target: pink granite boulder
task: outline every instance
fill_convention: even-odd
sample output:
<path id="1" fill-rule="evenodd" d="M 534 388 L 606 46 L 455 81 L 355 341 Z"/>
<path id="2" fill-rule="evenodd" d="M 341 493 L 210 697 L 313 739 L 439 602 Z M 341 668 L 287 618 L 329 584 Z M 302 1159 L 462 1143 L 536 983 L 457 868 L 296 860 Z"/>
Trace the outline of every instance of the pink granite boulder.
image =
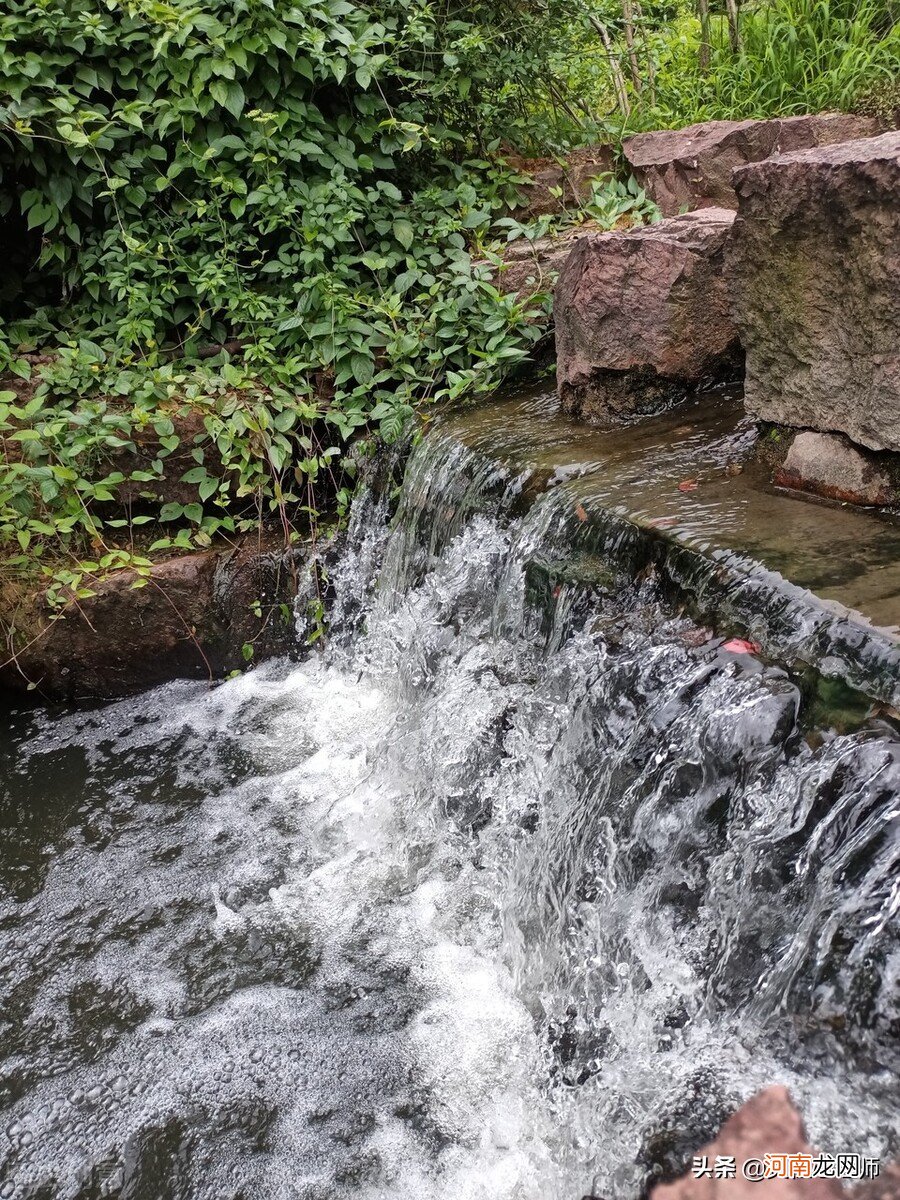
<path id="1" fill-rule="evenodd" d="M 741 204 L 725 259 L 735 321 L 746 352 L 746 402 L 748 411 L 761 420 L 822 432 L 842 433 L 869 450 L 900 450 L 900 131 L 779 156 L 736 170 L 734 179 Z"/>
<path id="2" fill-rule="evenodd" d="M 709 121 L 678 130 L 662 130 L 637 135 L 625 141 L 623 150 L 633 172 L 666 217 L 697 208 L 714 206 L 737 208 L 737 199 L 732 182 L 732 172 L 735 168 L 779 154 L 875 135 L 880 131 L 875 118 L 837 113 L 826 113 L 771 120 Z"/>
<path id="3" fill-rule="evenodd" d="M 697 384 L 736 372 L 740 354 L 722 273 L 724 248 L 735 214 L 723 209 L 707 209 L 627 231 L 588 235 L 578 239 L 562 267 L 556 289 L 555 308 L 558 389 L 564 411 L 598 424 L 624 423 L 662 410 Z"/>

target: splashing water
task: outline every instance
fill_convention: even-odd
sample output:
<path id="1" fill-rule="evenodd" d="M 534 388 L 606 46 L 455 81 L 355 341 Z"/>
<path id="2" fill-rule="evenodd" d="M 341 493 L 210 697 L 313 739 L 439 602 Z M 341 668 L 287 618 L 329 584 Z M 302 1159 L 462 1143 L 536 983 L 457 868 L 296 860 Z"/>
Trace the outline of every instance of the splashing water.
<path id="1" fill-rule="evenodd" d="M 595 1178 L 603 1196 L 635 1197 L 654 1175 L 674 1172 L 740 1101 L 771 1081 L 790 1085 L 821 1150 L 896 1154 L 900 1015 L 897 1000 L 900 746 L 885 726 L 805 738 L 800 691 L 784 672 L 695 641 L 688 623 L 660 609 L 649 584 L 610 577 L 593 592 L 562 582 L 536 600 L 534 564 L 565 557 L 567 515 L 550 492 L 525 505 L 526 480 L 435 432 L 412 453 L 391 531 L 381 502 L 361 500 L 336 576 L 338 631 L 326 653 L 258 669 L 212 690 L 181 683 L 89 713 L 15 716 L 4 753 L 0 915 L 2 1011 L 0 1197 L 363 1200 L 578 1200 Z"/>

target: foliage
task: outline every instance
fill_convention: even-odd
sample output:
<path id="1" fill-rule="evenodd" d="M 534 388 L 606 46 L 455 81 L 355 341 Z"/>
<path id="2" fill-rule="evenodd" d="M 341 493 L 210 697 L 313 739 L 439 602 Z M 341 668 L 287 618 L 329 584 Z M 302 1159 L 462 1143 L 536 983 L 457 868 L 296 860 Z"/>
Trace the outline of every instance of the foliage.
<path id="1" fill-rule="evenodd" d="M 657 40 L 656 103 L 638 116 L 642 125 L 678 125 L 706 119 L 781 116 L 829 110 L 848 111 L 858 107 L 863 97 L 884 81 L 896 79 L 900 70 L 900 29 L 881 0 L 767 0 L 741 9 L 739 52 L 731 50 L 725 19 L 712 18 L 710 66 L 704 72 L 697 67 L 698 23 L 688 17 Z"/>
<path id="2" fill-rule="evenodd" d="M 578 209 L 564 208 L 562 188 L 550 189 L 560 203 L 560 211 L 553 213 L 546 213 L 535 219 L 523 222 L 513 217 L 503 217 L 494 222 L 495 229 L 505 230 L 507 243 L 523 238 L 533 242 L 589 219 L 595 227 L 605 231 L 658 221 L 661 215 L 659 209 L 633 177 L 622 180 L 605 172 L 591 181 L 590 195 Z"/>
<path id="3" fill-rule="evenodd" d="M 659 209 L 633 177 L 623 181 L 610 176 L 599 178 L 593 182 L 590 196 L 585 206 L 584 213 L 603 229 L 611 229 L 626 225 L 638 225 L 658 221 L 661 215 Z"/>
<path id="4" fill-rule="evenodd" d="M 854 108 L 858 113 L 876 118 L 887 128 L 900 128 L 900 71 L 892 78 L 876 78 L 874 82 L 865 86 L 854 102 Z"/>
<path id="5" fill-rule="evenodd" d="M 524 44 L 519 22 L 473 11 L 465 20 L 439 15 L 421 0 L 382 0 L 366 7 L 343 0 L 307 0 L 277 6 L 266 0 L 12 0 L 0 20 L 0 95 L 0 201 L 8 232 L 23 248 L 19 278 L 5 281 L 6 325 L 0 353 L 14 373 L 35 375 L 33 395 L 8 397 L 0 416 L 12 452 L 0 480 L 0 536 L 17 539 L 23 564 L 46 544 L 79 546 L 156 519 L 174 523 L 174 545 L 233 530 L 265 509 L 282 519 L 313 503 L 309 485 L 330 472 L 340 492 L 347 440 L 361 432 L 396 438 L 418 400 L 491 387 L 538 336 L 539 301 L 528 309 L 496 291 L 491 282 L 491 222 L 516 194 L 516 176 L 478 156 L 496 125 L 517 111 L 515 81 L 533 80 L 540 51 Z M 179 444 L 179 419 L 189 409 L 203 420 L 190 445 L 197 464 L 182 478 L 197 487 L 197 502 L 153 509 L 154 486 Z M 147 483 L 144 513 L 120 515 L 116 489 L 127 483 Z M 120 464 L 149 426 L 158 444 L 150 463 Z M 34 365 L 25 351 L 57 345 L 52 360 Z"/>
<path id="6" fill-rule="evenodd" d="M 548 62 L 569 102 L 570 124 L 562 130 L 548 122 L 548 139 L 616 140 L 637 129 L 684 126 L 701 120 L 780 116 L 828 110 L 868 111 L 892 120 L 898 109 L 897 79 L 900 75 L 900 4 L 893 0 L 651 0 L 573 0 L 563 29 L 553 25 L 552 9 L 547 12 L 557 52 L 548 51 Z"/>

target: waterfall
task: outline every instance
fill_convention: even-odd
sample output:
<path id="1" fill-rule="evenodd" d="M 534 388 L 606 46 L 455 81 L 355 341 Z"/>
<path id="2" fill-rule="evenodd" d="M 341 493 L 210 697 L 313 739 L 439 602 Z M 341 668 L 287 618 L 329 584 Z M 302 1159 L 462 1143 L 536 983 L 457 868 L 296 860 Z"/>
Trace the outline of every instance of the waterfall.
<path id="1" fill-rule="evenodd" d="M 182 682 L 90 712 L 16 715 L 3 747 L 0 921 L 2 1018 L 0 1197 L 216 1200 L 576 1200 L 595 1185 L 608 1200 L 636 1198 L 655 1177 L 672 1175 L 742 1100 L 772 1081 L 789 1085 L 820 1150 L 896 1155 L 900 1054 L 898 911 L 900 745 L 889 725 L 872 720 L 845 734 L 816 726 L 798 682 L 784 670 L 728 651 L 667 605 L 649 576 L 624 573 L 594 544 L 587 587 L 571 501 L 436 429 L 413 449 L 392 519 L 388 488 L 360 497 L 333 577 L 335 626 L 327 648 L 296 663 L 271 662 L 212 689 Z"/>

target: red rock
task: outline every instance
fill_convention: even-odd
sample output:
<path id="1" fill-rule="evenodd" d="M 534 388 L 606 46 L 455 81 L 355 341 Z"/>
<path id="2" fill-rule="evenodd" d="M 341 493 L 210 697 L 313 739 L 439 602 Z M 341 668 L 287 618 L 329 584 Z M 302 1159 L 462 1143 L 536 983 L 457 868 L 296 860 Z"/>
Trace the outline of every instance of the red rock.
<path id="1" fill-rule="evenodd" d="M 763 420 L 817 431 L 843 433 L 857 443 L 874 450 L 900 449 L 900 210 L 900 132 L 775 157 L 735 171 L 740 207 L 725 260 L 735 320 L 746 352 L 745 401 L 749 412 Z"/>
<path id="2" fill-rule="evenodd" d="M 722 275 L 723 250 L 735 214 L 721 209 L 709 209 L 632 230 L 588 235 L 577 240 L 563 265 L 556 288 L 555 307 L 558 388 L 564 411 L 598 423 L 618 423 L 659 410 L 701 381 L 734 371 L 739 353 Z"/>
<path id="3" fill-rule="evenodd" d="M 813 1152 L 807 1142 L 802 1120 L 785 1087 L 776 1085 L 768 1088 L 752 1098 L 727 1120 L 714 1140 L 696 1152 L 698 1157 L 706 1157 L 711 1166 L 718 1156 L 735 1157 L 736 1178 L 720 1179 L 708 1177 L 695 1178 L 691 1170 L 674 1182 L 656 1185 L 650 1192 L 650 1200 L 841 1200 L 845 1194 L 837 1180 L 773 1178 L 755 1182 L 742 1177 L 743 1165 L 750 1159 L 763 1159 L 766 1154 L 808 1154 Z"/>
<path id="4" fill-rule="evenodd" d="M 2 624 L 16 652 L 0 664 L 0 688 L 32 694 L 46 700 L 103 699 L 127 695 L 176 678 L 215 678 L 245 664 L 241 651 L 244 643 L 253 643 L 255 661 L 270 655 L 287 653 L 293 642 L 293 620 L 285 621 L 281 605 L 290 604 L 296 589 L 290 564 L 281 547 L 258 544 L 255 539 L 234 551 L 211 550 L 172 558 L 153 566 L 146 584 L 135 589 L 139 576 L 134 570 L 121 570 L 94 583 L 84 581 L 96 594 L 69 604 L 62 617 L 53 621 L 41 595 L 23 598 L 13 610 L 7 597 L 2 598 Z"/>
<path id="5" fill-rule="evenodd" d="M 875 118 L 833 113 L 760 121 L 709 121 L 678 130 L 655 131 L 637 135 L 623 142 L 624 154 L 638 180 L 667 217 L 691 209 L 713 206 L 737 208 L 737 199 L 732 182 L 732 170 L 745 164 L 757 162 L 773 155 L 876 135 L 880 128 Z"/>
<path id="6" fill-rule="evenodd" d="M 145 586 L 133 589 L 139 577 L 132 569 L 117 572 L 94 584 L 84 581 L 96 595 L 72 602 L 58 619 L 50 621 L 39 597 L 34 599 L 27 626 L 28 638 L 13 662 L 0 669 L 0 679 L 9 687 L 32 685 L 40 698 L 67 699 L 123 695 L 171 678 L 212 675 L 204 660 L 203 643 L 210 640 L 212 588 L 217 556 L 212 551 L 173 558 L 154 567 Z M 12 618 L 21 626 L 22 614 Z"/>
<path id="7" fill-rule="evenodd" d="M 494 284 L 505 294 L 516 294 L 524 298 L 539 292 L 553 293 L 561 269 L 578 239 L 597 229 L 589 223 L 564 230 L 560 234 L 531 240 L 521 237 L 507 244 L 503 251 L 503 263 L 494 276 Z"/>
<path id="8" fill-rule="evenodd" d="M 731 638 L 722 645 L 721 649 L 730 653 L 743 654 L 755 654 L 760 651 L 760 647 L 757 643 L 738 638 Z"/>

